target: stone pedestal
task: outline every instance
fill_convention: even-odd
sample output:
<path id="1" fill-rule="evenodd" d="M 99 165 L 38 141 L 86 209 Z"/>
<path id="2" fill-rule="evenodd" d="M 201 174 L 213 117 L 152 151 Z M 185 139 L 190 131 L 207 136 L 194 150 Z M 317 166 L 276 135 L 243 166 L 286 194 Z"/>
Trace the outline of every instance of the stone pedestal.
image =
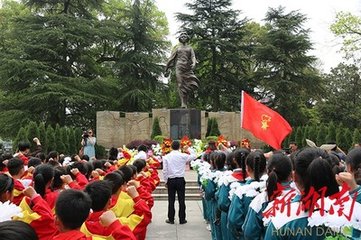
<path id="1" fill-rule="evenodd" d="M 180 139 L 184 136 L 188 136 L 191 139 L 200 139 L 201 137 L 201 112 L 200 110 L 192 109 L 170 109 L 170 137 L 173 139 Z"/>

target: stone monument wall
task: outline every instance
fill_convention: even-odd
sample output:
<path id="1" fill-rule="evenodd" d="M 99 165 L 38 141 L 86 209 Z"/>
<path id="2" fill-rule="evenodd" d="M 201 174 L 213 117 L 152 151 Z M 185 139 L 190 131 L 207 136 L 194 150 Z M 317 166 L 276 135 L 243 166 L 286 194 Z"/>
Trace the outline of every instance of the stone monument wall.
<path id="1" fill-rule="evenodd" d="M 118 147 L 126 144 L 133 140 L 142 139 L 140 140 L 150 139 L 154 117 L 158 117 L 162 134 L 165 136 L 170 136 L 170 109 L 152 109 L 152 114 L 143 112 L 125 113 L 125 117 L 121 117 L 119 112 L 109 111 L 105 111 L 97 112 L 97 122 L 96 127 L 97 139 L 97 143 L 107 148 Z M 211 112 L 201 111 L 201 134 L 202 138 L 205 138 L 208 118 L 216 118 L 220 132 L 229 140 L 241 140 L 242 138 L 246 138 L 250 139 L 253 148 L 258 148 L 265 144 L 256 138 L 249 132 L 240 128 L 240 112 Z"/>

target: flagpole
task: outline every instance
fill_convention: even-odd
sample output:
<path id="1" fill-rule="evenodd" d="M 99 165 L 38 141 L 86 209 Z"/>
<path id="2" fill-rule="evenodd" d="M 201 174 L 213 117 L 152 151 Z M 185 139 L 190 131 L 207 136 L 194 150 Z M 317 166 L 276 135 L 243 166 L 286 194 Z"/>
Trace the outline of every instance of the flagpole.
<path id="1" fill-rule="evenodd" d="M 243 120 L 244 106 L 244 92 L 242 89 L 241 102 L 241 129 L 243 126 Z"/>
<path id="2" fill-rule="evenodd" d="M 240 115 L 241 121 L 241 141 L 243 138 L 243 130 L 244 132 L 243 125 L 243 121 L 244 105 L 244 92 L 242 89 L 241 96 L 241 117 Z"/>

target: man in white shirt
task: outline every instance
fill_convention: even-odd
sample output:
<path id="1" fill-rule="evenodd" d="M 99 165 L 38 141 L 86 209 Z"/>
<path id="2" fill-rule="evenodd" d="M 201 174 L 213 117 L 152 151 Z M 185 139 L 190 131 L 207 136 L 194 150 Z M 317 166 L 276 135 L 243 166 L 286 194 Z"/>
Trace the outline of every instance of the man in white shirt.
<path id="1" fill-rule="evenodd" d="M 172 151 L 163 158 L 163 170 L 164 180 L 166 184 L 168 191 L 168 218 L 165 223 L 174 224 L 175 213 L 175 209 L 174 205 L 175 201 L 175 194 L 177 193 L 179 205 L 179 223 L 183 224 L 187 223 L 185 209 L 186 211 L 185 200 L 185 185 L 186 183 L 184 178 L 186 165 L 188 161 L 194 160 L 196 157 L 195 153 L 190 150 L 191 154 L 182 153 L 180 150 L 180 141 L 173 141 L 172 146 Z"/>

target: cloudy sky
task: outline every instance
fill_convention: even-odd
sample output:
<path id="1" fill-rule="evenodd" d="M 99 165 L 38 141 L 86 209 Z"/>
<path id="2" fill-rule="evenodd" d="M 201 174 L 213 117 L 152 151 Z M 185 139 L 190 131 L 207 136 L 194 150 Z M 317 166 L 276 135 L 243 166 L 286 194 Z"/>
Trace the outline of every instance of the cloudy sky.
<path id="1" fill-rule="evenodd" d="M 285 6 L 286 11 L 299 10 L 301 13 L 306 14 L 309 19 L 305 26 L 311 30 L 311 40 L 314 44 L 315 49 L 310 53 L 320 58 L 321 67 L 327 72 L 331 67 L 335 67 L 341 60 L 341 54 L 338 52 L 340 48 L 340 39 L 336 39 L 330 31 L 330 26 L 333 22 L 338 11 L 348 11 L 357 15 L 361 15 L 361 1 L 357 0 L 233 0 L 233 8 L 241 10 L 243 17 L 247 17 L 257 22 L 262 22 L 266 12 L 269 7 Z M 193 0 L 156 0 L 159 9 L 165 12 L 169 22 L 170 33 L 169 38 L 175 45 L 176 41 L 176 35 L 179 25 L 175 20 L 174 13 L 179 12 L 186 12 L 185 3 Z"/>

